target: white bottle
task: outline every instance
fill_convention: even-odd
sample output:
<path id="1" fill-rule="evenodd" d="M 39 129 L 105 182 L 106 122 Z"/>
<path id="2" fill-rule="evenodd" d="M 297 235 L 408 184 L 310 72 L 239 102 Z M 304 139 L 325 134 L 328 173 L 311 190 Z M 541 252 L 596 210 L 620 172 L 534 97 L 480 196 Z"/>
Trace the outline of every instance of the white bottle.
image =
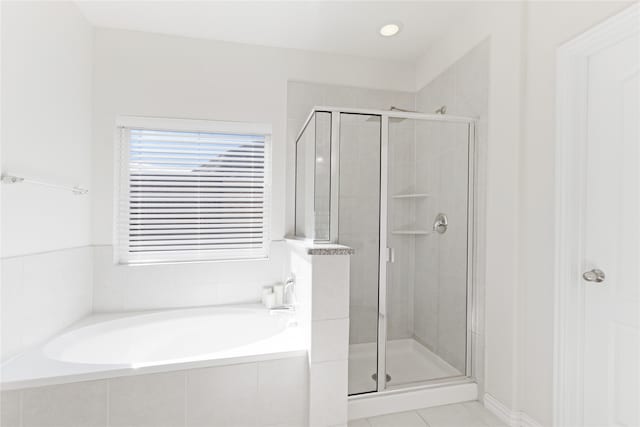
<path id="1" fill-rule="evenodd" d="M 275 306 L 276 305 L 275 300 L 276 302 L 276 297 L 274 293 L 268 293 L 264 298 L 264 305 L 269 309 Z"/>
<path id="2" fill-rule="evenodd" d="M 267 304 L 267 297 L 268 299 L 269 295 L 273 295 L 273 286 L 267 286 L 262 289 L 262 294 L 261 298 L 262 304 L 266 306 Z M 275 300 L 275 296 L 273 296 L 274 302 Z"/>

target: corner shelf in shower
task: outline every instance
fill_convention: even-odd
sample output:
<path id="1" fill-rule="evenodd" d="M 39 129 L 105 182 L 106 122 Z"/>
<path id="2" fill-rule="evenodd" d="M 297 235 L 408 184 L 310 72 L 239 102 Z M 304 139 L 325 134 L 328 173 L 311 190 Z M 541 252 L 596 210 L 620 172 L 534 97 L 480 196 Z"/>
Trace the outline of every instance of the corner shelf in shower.
<path id="1" fill-rule="evenodd" d="M 393 230 L 390 234 L 397 235 L 427 235 L 432 233 L 432 231 L 430 230 Z"/>
<path id="2" fill-rule="evenodd" d="M 402 194 L 392 195 L 393 200 L 394 199 L 413 199 L 430 197 L 430 195 L 426 193 L 412 193 L 408 194 Z"/>

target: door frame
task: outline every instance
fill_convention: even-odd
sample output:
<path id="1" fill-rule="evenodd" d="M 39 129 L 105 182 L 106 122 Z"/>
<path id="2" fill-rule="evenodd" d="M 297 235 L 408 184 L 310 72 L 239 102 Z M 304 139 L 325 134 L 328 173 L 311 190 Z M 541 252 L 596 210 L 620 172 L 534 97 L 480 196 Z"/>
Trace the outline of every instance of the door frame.
<path id="1" fill-rule="evenodd" d="M 588 59 L 590 55 L 637 32 L 640 19 L 640 4 L 636 3 L 559 47 L 557 51 L 556 140 L 555 239 L 554 296 L 554 321 L 553 426 L 583 426 L 583 408 L 584 290 L 581 278 L 583 264 L 582 241 L 584 221 L 585 192 L 584 181 L 587 150 L 585 142 L 587 137 Z"/>

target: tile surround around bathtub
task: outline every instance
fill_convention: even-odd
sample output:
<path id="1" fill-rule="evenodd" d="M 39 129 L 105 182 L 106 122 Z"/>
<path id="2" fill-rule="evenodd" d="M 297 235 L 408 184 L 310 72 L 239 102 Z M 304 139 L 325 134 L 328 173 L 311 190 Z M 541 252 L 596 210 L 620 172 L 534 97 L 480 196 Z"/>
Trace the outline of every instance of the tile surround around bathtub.
<path id="1" fill-rule="evenodd" d="M 258 417 L 261 425 L 300 426 L 307 425 L 308 411 L 309 369 L 307 356 L 295 358 L 258 362 Z"/>
<path id="2" fill-rule="evenodd" d="M 272 285 L 283 280 L 289 273 L 288 251 L 286 241 L 272 241 L 268 259 L 248 260 L 240 264 L 235 261 L 225 261 L 130 266 L 113 264 L 113 246 L 94 246 L 94 310 L 98 312 L 107 311 L 124 311 L 247 303 L 260 301 L 262 288 L 267 285 Z"/>
<path id="3" fill-rule="evenodd" d="M 175 427 L 282 426 L 297 427 L 307 425 L 308 407 L 308 356 L 298 356 L 289 358 L 201 369 L 181 370 L 165 373 L 138 375 L 95 381 L 88 381 L 2 392 L 0 400 L 2 404 L 2 427 Z"/>
<path id="4" fill-rule="evenodd" d="M 309 342 L 309 384 L 308 425 L 322 427 L 337 425 L 344 426 L 347 420 L 348 345 L 349 325 L 349 289 L 350 255 L 309 255 L 300 241 L 290 241 L 292 270 L 296 273 L 301 299 L 301 314 L 304 313 L 302 321 L 309 322 L 307 327 L 310 331 Z"/>
<path id="5" fill-rule="evenodd" d="M 258 401 L 258 364 L 241 364 L 239 365 L 200 369 L 188 371 L 186 375 L 186 427 L 196 427 L 208 425 L 230 425 L 234 423 L 241 425 L 254 426 L 257 422 L 257 413 L 253 411 L 247 411 L 246 408 L 256 408 Z"/>
<path id="6" fill-rule="evenodd" d="M 107 425 L 107 381 L 89 381 L 62 385 L 22 390 L 22 427 L 61 427 L 71 426 L 94 427 L 103 427 Z"/>
<path id="7" fill-rule="evenodd" d="M 17 391 L 9 391 L 0 393 L 0 426 L 7 427 L 21 427 L 21 392 Z"/>
<path id="8" fill-rule="evenodd" d="M 349 314 L 349 256 L 345 255 L 331 255 L 329 256 L 313 256 L 313 262 L 312 279 L 313 283 L 321 283 L 323 286 L 312 286 L 312 293 L 311 299 L 312 321 L 323 320 L 348 318 Z"/>
<path id="9" fill-rule="evenodd" d="M 108 380 L 109 386 L 109 419 L 110 427 L 166 427 L 183 426 L 185 418 L 185 371 L 175 371 L 166 373 L 143 375 L 137 375 L 112 379 Z"/>
<path id="10" fill-rule="evenodd" d="M 348 358 L 349 335 L 349 318 L 333 319 L 328 320 L 312 321 L 311 341 L 311 356 L 310 354 L 311 363 L 315 363 L 336 360 L 344 360 Z"/>
<path id="11" fill-rule="evenodd" d="M 310 379 L 311 385 L 309 399 L 310 397 L 310 427 L 323 427 L 327 426 L 340 425 L 347 420 L 347 401 L 346 397 L 348 392 L 348 360 L 339 360 L 312 364 L 310 368 Z"/>
<path id="12" fill-rule="evenodd" d="M 39 344 L 79 319 L 90 313 L 92 304 L 92 247 L 80 247 L 30 255 L 2 258 L 1 310 L 2 338 L 2 357 L 3 361 L 31 346 Z"/>

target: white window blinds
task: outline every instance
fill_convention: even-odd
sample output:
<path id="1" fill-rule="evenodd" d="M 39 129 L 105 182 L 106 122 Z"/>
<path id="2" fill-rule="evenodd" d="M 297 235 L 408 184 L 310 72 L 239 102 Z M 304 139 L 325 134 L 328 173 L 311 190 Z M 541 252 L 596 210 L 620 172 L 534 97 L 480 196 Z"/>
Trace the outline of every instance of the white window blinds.
<path id="1" fill-rule="evenodd" d="M 268 237 L 267 220 L 268 184 L 268 151 L 269 135 L 144 129 L 122 127 L 121 132 L 119 211 L 117 224 L 118 256 L 119 263 L 135 263 L 258 258 L 267 256 Z"/>

